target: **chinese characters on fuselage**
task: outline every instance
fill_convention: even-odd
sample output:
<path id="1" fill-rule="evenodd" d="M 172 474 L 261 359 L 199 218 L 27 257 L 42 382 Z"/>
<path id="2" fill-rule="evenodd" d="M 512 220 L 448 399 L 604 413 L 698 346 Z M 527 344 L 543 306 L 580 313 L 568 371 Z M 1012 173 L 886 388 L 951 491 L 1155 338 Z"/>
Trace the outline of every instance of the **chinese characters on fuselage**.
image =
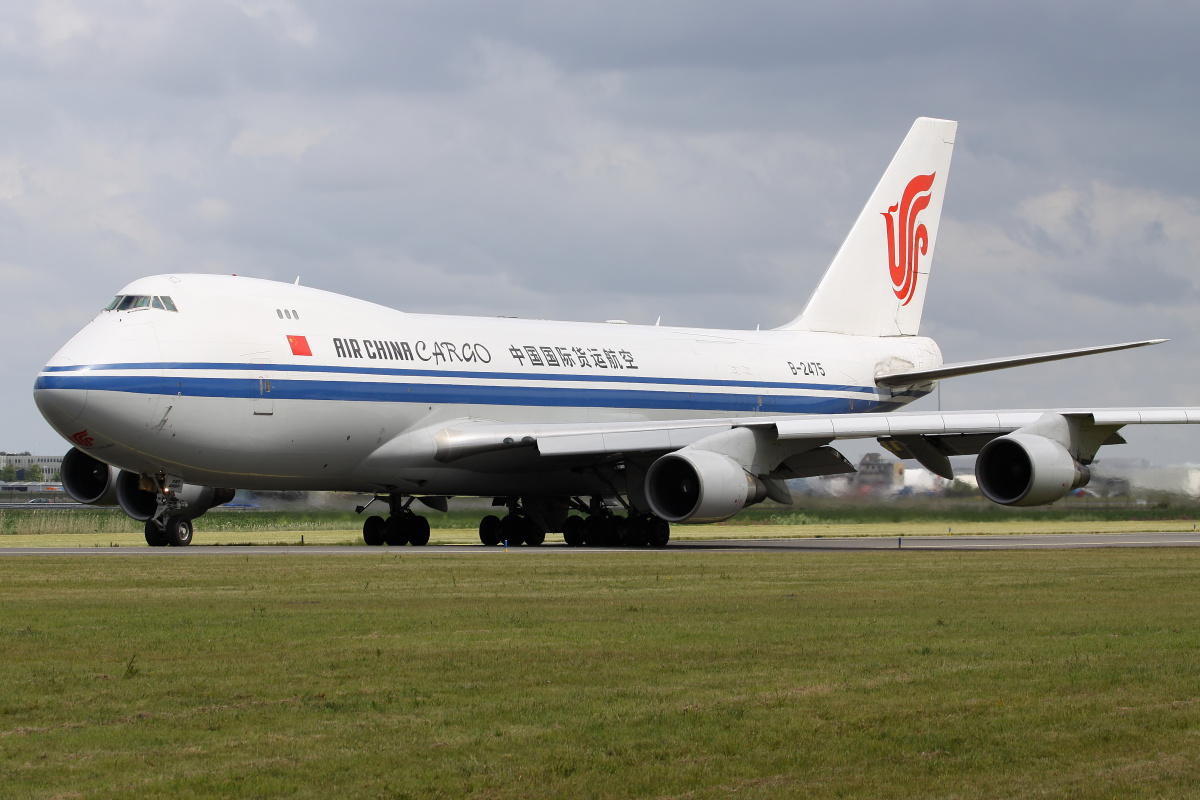
<path id="1" fill-rule="evenodd" d="M 552 346 L 510 345 L 508 353 L 523 366 L 546 367 L 572 367 L 621 370 L 620 369 L 638 370 L 633 354 L 628 350 L 623 349 Z"/>

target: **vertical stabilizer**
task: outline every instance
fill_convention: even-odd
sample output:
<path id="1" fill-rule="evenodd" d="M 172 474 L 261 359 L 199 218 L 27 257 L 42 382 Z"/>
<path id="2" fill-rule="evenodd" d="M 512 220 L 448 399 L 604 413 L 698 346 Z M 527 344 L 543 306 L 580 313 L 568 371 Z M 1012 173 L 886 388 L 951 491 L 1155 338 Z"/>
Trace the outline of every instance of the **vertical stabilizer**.
<path id="1" fill-rule="evenodd" d="M 933 256 L 957 126 L 957 122 L 922 117 L 915 122 L 800 316 L 780 329 L 817 331 L 866 336 L 917 335 Z"/>

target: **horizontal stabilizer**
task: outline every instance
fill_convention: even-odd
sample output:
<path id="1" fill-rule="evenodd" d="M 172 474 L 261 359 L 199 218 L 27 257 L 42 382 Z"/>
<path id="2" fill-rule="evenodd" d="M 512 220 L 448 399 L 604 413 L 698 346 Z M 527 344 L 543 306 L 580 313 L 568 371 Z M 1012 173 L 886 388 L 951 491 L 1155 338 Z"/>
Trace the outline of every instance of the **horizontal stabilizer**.
<path id="1" fill-rule="evenodd" d="M 887 387 L 896 387 L 927 383 L 943 379 L 1016 367 L 1159 344 L 1168 341 L 1166 338 L 1148 340 L 1009 357 L 945 364 L 938 367 L 882 374 L 875 378 L 876 385 Z"/>

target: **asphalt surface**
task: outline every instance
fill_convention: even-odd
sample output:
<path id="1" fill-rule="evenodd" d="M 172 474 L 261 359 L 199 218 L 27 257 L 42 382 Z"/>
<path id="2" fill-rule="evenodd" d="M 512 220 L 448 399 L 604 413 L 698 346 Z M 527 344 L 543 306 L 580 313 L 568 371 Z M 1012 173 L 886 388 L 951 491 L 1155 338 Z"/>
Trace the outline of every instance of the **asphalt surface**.
<path id="1" fill-rule="evenodd" d="M 698 552 L 796 552 L 847 551 L 869 552 L 940 551 L 1162 547 L 1200 547 L 1200 532 L 1165 533 L 1004 535 L 986 536 L 949 536 L 888 538 L 876 537 L 679 541 L 670 543 L 663 551 L 675 553 Z M 93 555 L 150 555 L 164 557 L 239 555 L 380 555 L 388 552 L 410 554 L 452 554 L 505 555 L 505 548 L 476 545 L 444 545 L 417 547 L 319 546 L 260 546 L 195 544 L 186 548 L 114 547 L 0 547 L 0 556 Z M 569 547 L 559 543 L 533 547 L 513 547 L 507 552 L 552 555 L 628 552 L 657 552 L 639 548 Z"/>

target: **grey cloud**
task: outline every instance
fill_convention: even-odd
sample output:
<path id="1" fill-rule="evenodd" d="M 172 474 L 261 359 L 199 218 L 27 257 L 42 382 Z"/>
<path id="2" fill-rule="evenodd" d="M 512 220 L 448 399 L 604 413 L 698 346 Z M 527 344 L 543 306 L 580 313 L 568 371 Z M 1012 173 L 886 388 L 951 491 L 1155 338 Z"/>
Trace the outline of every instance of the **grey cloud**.
<path id="1" fill-rule="evenodd" d="M 1065 188 L 1087 194 L 1097 182 L 1164 208 L 1196 196 L 1197 10 L 1175 5 L 874 3 L 842 4 L 667 2 L 374 3 L 253 4 L 196 2 L 149 6 L 96 2 L 76 6 L 91 21 L 83 32 L 51 42 L 22 5 L 0 11 L 0 272 L 26 302 L 8 312 L 8 325 L 34 332 L 0 366 L 0 445 L 61 447 L 38 419 L 27 394 L 36 368 L 122 284 L 144 274 L 192 269 L 292 279 L 404 308 L 494 314 L 739 326 L 782 324 L 800 309 L 914 117 L 927 113 L 961 120 L 945 225 L 926 307 L 926 329 L 940 337 L 948 358 L 972 358 L 1163 333 L 1194 343 L 1196 301 L 1185 222 L 1134 227 L 1114 241 L 1084 213 L 1075 239 L 1022 213 L 1029 202 Z M 1196 392 L 1184 345 L 1161 356 L 1105 362 L 1104 401 L 1155 402 Z M 946 384 L 964 404 L 1076 401 L 1088 371 L 1082 367 Z M 993 232 L 1005 253 L 983 251 L 979 232 Z"/>

